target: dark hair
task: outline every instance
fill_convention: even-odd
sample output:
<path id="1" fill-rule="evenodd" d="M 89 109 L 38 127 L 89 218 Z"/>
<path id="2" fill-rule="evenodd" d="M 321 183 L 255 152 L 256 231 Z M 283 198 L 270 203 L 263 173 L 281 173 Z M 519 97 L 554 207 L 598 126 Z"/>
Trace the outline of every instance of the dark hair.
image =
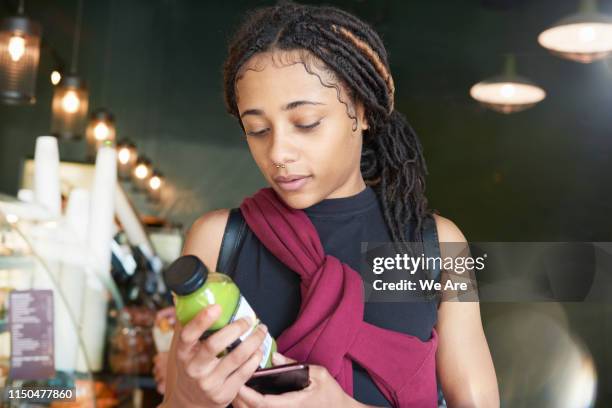
<path id="1" fill-rule="evenodd" d="M 408 240 L 405 235 L 406 225 L 411 219 L 416 218 L 417 241 L 422 239 L 422 219 L 430 213 L 425 195 L 425 178 L 427 170 L 419 139 L 402 114 L 394 109 L 394 84 L 387 59 L 387 53 L 380 38 L 370 26 L 353 15 L 335 7 L 303 5 L 285 1 L 273 6 L 256 9 L 249 13 L 229 43 L 229 54 L 224 65 L 225 102 L 228 112 L 240 120 L 237 107 L 236 82 L 242 74 L 243 65 L 254 55 L 265 51 L 282 50 L 297 50 L 300 54 L 299 60 L 293 63 L 302 63 L 308 72 L 318 76 L 323 86 L 336 87 L 340 101 L 346 104 L 349 116 L 354 119 L 354 130 L 358 122 L 352 111 L 352 105 L 340 99 L 340 84 L 352 100 L 363 103 L 369 128 L 363 132 L 363 146 L 361 160 L 361 172 L 366 183 L 376 191 L 382 206 L 386 223 L 394 242 Z M 312 63 L 336 80 L 329 83 L 311 69 Z"/>

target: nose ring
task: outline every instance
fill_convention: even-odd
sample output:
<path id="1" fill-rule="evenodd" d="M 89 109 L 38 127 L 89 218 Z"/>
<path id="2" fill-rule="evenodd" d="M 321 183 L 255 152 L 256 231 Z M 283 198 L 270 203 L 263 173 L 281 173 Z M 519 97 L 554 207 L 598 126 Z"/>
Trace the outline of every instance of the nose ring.
<path id="1" fill-rule="evenodd" d="M 282 164 L 274 163 L 275 167 L 278 168 L 284 168 L 286 167 L 285 164 Z"/>

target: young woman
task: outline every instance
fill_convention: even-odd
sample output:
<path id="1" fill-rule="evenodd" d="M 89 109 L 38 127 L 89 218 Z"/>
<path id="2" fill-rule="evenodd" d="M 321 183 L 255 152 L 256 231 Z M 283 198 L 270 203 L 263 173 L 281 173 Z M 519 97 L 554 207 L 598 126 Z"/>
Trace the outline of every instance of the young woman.
<path id="1" fill-rule="evenodd" d="M 360 243 L 420 240 L 425 218 L 434 217 L 440 242 L 465 242 L 465 237 L 453 222 L 429 211 L 424 193 L 426 168 L 418 138 L 394 105 L 395 90 L 384 46 L 374 30 L 358 18 L 337 8 L 283 3 L 276 6 L 259 9 L 250 14 L 232 39 L 224 69 L 226 104 L 229 112 L 239 120 L 252 156 L 271 188 L 269 196 L 291 209 L 302 210 L 314 227 L 325 254 L 323 270 L 337 258 L 338 271 L 359 270 Z M 323 345 L 344 360 L 340 366 L 311 364 L 311 385 L 302 391 L 276 395 L 261 395 L 245 385 L 263 356 L 260 347 L 267 329 L 275 339 L 292 329 L 302 315 L 304 280 L 269 248 L 266 235 L 247 230 L 235 270 L 229 271 L 260 318 L 266 324 L 222 359 L 215 356 L 248 329 L 248 323 L 239 319 L 200 343 L 198 338 L 220 314 L 218 306 L 210 306 L 184 327 L 177 327 L 170 355 L 164 407 L 278 407 L 437 406 L 430 394 L 418 400 L 411 397 L 421 392 L 419 384 L 439 383 L 449 407 L 499 407 L 496 377 L 481 322 L 478 302 L 441 302 L 369 303 L 354 306 L 362 328 L 390 335 L 369 336 L 366 349 L 355 353 L 354 339 L 337 338 Z M 217 210 L 204 215 L 193 223 L 183 253 L 197 255 L 211 270 L 215 269 L 229 210 Z M 395 334 L 406 340 L 406 349 L 433 344 L 433 369 L 416 371 L 415 379 L 398 390 L 386 376 L 404 379 L 403 367 L 413 362 L 385 352 Z M 286 356 L 276 354 L 274 364 L 292 361 Z M 340 310 L 351 298 L 341 297 L 336 309 Z M 240 208 L 252 212 L 253 206 L 246 201 Z M 384 372 L 385 367 L 395 367 L 395 373 Z"/>

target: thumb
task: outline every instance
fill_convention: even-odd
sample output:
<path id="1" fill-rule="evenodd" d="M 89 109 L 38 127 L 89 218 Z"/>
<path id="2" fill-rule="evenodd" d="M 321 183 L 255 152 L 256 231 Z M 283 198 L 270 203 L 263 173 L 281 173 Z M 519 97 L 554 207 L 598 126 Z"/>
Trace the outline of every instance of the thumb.
<path id="1" fill-rule="evenodd" d="M 298 362 L 277 352 L 274 352 L 272 358 L 273 365 L 275 366 L 293 363 Z"/>

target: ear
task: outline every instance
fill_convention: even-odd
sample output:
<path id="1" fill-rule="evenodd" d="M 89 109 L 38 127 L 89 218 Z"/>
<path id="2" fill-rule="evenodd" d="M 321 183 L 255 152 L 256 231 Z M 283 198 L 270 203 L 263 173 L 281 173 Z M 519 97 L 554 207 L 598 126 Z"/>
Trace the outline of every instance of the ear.
<path id="1" fill-rule="evenodd" d="M 365 130 L 369 129 L 369 125 L 366 116 L 365 108 L 361 102 L 357 102 L 356 105 L 356 114 L 362 131 Z"/>

